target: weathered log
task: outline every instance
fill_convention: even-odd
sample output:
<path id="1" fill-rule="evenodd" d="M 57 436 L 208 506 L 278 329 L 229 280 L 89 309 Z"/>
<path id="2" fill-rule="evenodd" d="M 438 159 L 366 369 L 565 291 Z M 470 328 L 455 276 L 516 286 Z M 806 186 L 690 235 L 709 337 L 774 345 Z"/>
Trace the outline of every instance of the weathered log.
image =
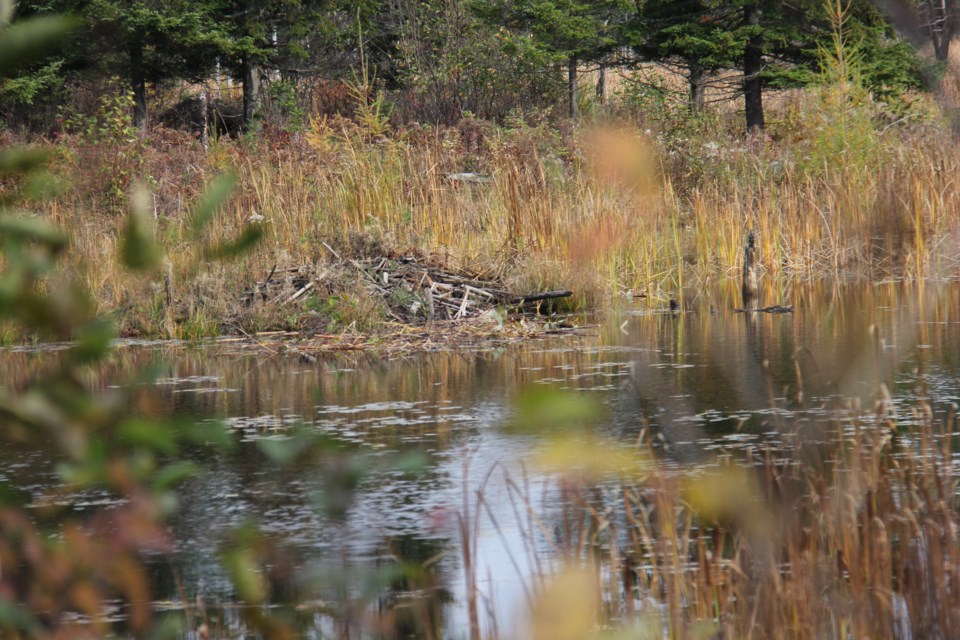
<path id="1" fill-rule="evenodd" d="M 552 299 L 556 299 L 569 297 L 573 295 L 572 291 L 561 290 L 559 291 L 552 291 L 513 297 L 509 302 L 516 304 L 523 304 Z"/>

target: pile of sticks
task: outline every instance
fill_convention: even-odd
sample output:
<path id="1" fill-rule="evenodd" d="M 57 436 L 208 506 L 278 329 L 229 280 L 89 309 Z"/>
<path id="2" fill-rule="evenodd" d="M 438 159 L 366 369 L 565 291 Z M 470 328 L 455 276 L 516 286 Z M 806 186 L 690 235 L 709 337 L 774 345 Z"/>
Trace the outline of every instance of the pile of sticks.
<path id="1" fill-rule="evenodd" d="M 324 274 L 317 274 L 317 268 L 312 265 L 302 265 L 279 268 L 275 264 L 263 281 L 256 282 L 253 287 L 246 290 L 241 299 L 244 306 L 249 306 L 255 303 L 263 303 L 284 305 L 298 300 L 312 290 Z"/>
<path id="2" fill-rule="evenodd" d="M 479 316 L 498 306 L 518 308 L 524 305 L 573 295 L 570 291 L 552 291 L 522 295 L 509 292 L 499 283 L 465 272 L 458 273 L 419 263 L 415 258 L 392 258 L 379 257 L 371 259 L 349 261 L 367 280 L 373 289 L 386 300 L 394 319 L 403 322 L 411 322 L 419 320 L 454 320 Z"/>

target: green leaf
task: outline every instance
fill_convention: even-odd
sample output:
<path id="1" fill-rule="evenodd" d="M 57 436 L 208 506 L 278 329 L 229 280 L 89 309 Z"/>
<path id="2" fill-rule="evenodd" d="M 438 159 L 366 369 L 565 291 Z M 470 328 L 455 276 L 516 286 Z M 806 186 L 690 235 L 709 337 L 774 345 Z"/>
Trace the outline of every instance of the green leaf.
<path id="1" fill-rule="evenodd" d="M 75 338 L 76 342 L 69 353 L 72 363 L 76 365 L 88 364 L 97 361 L 109 352 L 114 335 L 114 328 L 112 323 L 105 319 L 98 319 L 80 328 L 76 333 Z"/>
<path id="2" fill-rule="evenodd" d="M 320 441 L 318 434 L 301 429 L 297 429 L 290 437 L 281 439 L 272 438 L 266 439 L 260 439 L 256 442 L 261 451 L 275 464 L 282 466 L 288 465 Z"/>
<path id="3" fill-rule="evenodd" d="M 510 424 L 511 429 L 523 432 L 555 432 L 561 430 L 582 429 L 600 417 L 601 408 L 598 402 L 582 394 L 570 391 L 563 391 L 547 388 L 537 388 L 525 392 L 516 404 L 514 417 Z"/>
<path id="4" fill-rule="evenodd" d="M 133 418 L 121 424 L 117 430 L 118 440 L 128 445 L 142 447 L 162 453 L 169 454 L 175 453 L 177 449 L 176 434 L 169 426 L 161 423 L 139 418 Z"/>
<path id="5" fill-rule="evenodd" d="M 20 605 L 5 599 L 0 599 L 0 629 L 4 629 L 8 630 L 17 629 L 28 632 L 28 635 L 33 636 L 40 631 L 40 627 L 37 621 Z"/>
<path id="6" fill-rule="evenodd" d="M 6 28 L 10 23 L 12 21 L 14 9 L 14 5 L 12 0 L 0 0 L 0 29 Z"/>
<path id="7" fill-rule="evenodd" d="M 51 158 L 51 153 L 47 150 L 34 147 L 28 147 L 16 148 L 0 151 L 0 175 L 7 175 L 28 173 L 44 165 Z"/>
<path id="8" fill-rule="evenodd" d="M 182 441 L 203 446 L 212 446 L 222 451 L 233 450 L 236 446 L 236 440 L 232 431 L 223 422 L 186 422 L 176 427 L 179 436 Z"/>
<path id="9" fill-rule="evenodd" d="M 19 21 L 0 32 L 0 78 L 3 78 L 54 51 L 78 23 L 71 18 L 48 16 Z"/>
<path id="10" fill-rule="evenodd" d="M 32 496 L 28 493 L 4 481 L 0 483 L 0 507 L 6 508 L 14 506 L 23 506 L 29 504 L 32 500 Z"/>
<path id="11" fill-rule="evenodd" d="M 144 188 L 139 187 L 134 190 L 131 199 L 131 209 L 122 243 L 122 249 L 121 258 L 124 265 L 133 270 L 148 270 L 153 268 L 160 262 L 161 254 L 155 242 L 153 221 L 149 205 L 149 195 Z"/>
<path id="12" fill-rule="evenodd" d="M 188 461 L 181 461 L 169 465 L 159 470 L 155 475 L 152 485 L 154 490 L 161 491 L 173 488 L 184 481 L 196 475 L 200 470 L 200 466 Z"/>
<path id="13" fill-rule="evenodd" d="M 193 239 L 198 239 L 221 206 L 226 202 L 233 190 L 237 180 L 235 174 L 224 174 L 215 179 L 207 188 L 205 193 L 190 219 L 190 234 Z"/>
<path id="14" fill-rule="evenodd" d="M 219 260 L 226 260 L 237 256 L 247 251 L 257 244 L 261 239 L 263 235 L 263 229 L 261 224 L 253 224 L 244 228 L 239 237 L 231 241 L 217 245 L 208 249 L 205 255 L 206 259 Z"/>
<path id="15" fill-rule="evenodd" d="M 222 557 L 222 563 L 229 575 L 239 597 L 247 603 L 257 604 L 263 601 L 267 592 L 265 583 L 252 548 L 256 541 L 250 538 L 255 535 L 255 531 L 249 530 L 237 531 L 237 539 L 232 546 L 224 550 Z"/>
<path id="16" fill-rule="evenodd" d="M 397 455 L 390 460 L 390 468 L 396 471 L 407 474 L 415 474 L 422 473 L 427 467 L 429 463 L 429 458 L 424 451 L 409 451 Z"/>
<path id="17" fill-rule="evenodd" d="M 170 614 L 163 617 L 157 622 L 151 630 L 148 636 L 149 640 L 175 640 L 180 638 L 187 637 L 187 631 L 185 627 L 184 622 L 180 615 L 176 615 Z"/>
<path id="18" fill-rule="evenodd" d="M 7 235 L 17 241 L 36 241 L 47 245 L 55 251 L 65 248 L 67 244 L 67 237 L 56 227 L 42 220 L 26 216 L 4 215 L 0 217 L 0 235 Z"/>

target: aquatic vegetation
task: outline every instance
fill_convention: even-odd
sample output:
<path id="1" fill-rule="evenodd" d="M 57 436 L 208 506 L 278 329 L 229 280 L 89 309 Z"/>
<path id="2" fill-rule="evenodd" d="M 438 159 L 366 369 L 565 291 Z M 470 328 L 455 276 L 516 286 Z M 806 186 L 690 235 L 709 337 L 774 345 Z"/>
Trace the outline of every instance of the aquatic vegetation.
<path id="1" fill-rule="evenodd" d="M 598 484 L 565 467 L 556 468 L 567 498 L 575 505 L 550 518 L 524 497 L 519 481 L 512 485 L 537 524 L 524 534 L 527 553 L 537 556 L 537 566 L 557 567 L 548 556 L 557 552 L 565 569 L 546 572 L 532 580 L 534 637 L 549 637 L 557 620 L 538 616 L 538 608 L 564 611 L 563 587 L 572 572 L 587 572 L 578 598 L 595 603 L 586 619 L 575 622 L 576 637 L 620 637 L 623 632 L 649 637 L 835 638 L 853 636 L 884 638 L 946 635 L 957 622 L 953 583 L 960 568 L 955 531 L 960 520 L 953 467 L 954 410 L 941 422 L 923 401 L 915 407 L 911 427 L 899 426 L 887 398 L 866 412 L 834 418 L 814 434 L 799 427 L 789 451 L 761 445 L 740 462 L 722 458 L 695 471 L 662 464 L 646 431 L 637 444 L 636 454 L 645 460 L 642 477 Z M 551 537 L 556 549 L 545 554 L 538 540 Z M 623 446 L 609 443 L 610 455 L 623 456 Z"/>

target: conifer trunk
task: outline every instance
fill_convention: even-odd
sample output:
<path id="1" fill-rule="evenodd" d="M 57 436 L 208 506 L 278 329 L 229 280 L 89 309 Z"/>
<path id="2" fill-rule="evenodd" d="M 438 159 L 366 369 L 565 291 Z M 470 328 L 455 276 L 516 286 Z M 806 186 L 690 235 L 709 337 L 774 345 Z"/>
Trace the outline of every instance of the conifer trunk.
<path id="1" fill-rule="evenodd" d="M 744 50 L 743 63 L 745 110 L 747 132 L 762 131 L 765 125 L 762 98 L 762 85 L 760 74 L 762 67 L 762 54 L 763 44 L 761 34 L 750 35 Z M 762 14 L 761 7 L 755 3 L 744 7 L 744 21 L 747 26 L 759 26 Z"/>
<path id="2" fill-rule="evenodd" d="M 601 62 L 599 68 L 596 89 L 596 93 L 601 105 L 606 105 L 606 73 L 607 69 L 605 63 Z"/>
<path id="3" fill-rule="evenodd" d="M 577 66 L 577 57 L 571 54 L 568 64 L 568 77 L 569 117 L 573 120 L 578 119 L 577 88 L 578 73 Z"/>
<path id="4" fill-rule="evenodd" d="M 689 71 L 690 94 L 689 97 L 689 108 L 692 113 L 699 113 L 704 108 L 705 100 L 705 71 L 699 64 L 691 64 Z"/>
<path id="5" fill-rule="evenodd" d="M 141 34 L 135 33 L 131 37 L 129 46 L 130 66 L 130 79 L 134 102 L 133 109 L 133 125 L 144 130 L 147 126 L 148 117 L 145 74 L 143 56 L 143 40 Z"/>
<path id="6" fill-rule="evenodd" d="M 248 57 L 242 59 L 243 107 L 243 125 L 245 129 L 249 128 L 253 122 L 260 107 L 260 73 L 258 65 Z"/>

